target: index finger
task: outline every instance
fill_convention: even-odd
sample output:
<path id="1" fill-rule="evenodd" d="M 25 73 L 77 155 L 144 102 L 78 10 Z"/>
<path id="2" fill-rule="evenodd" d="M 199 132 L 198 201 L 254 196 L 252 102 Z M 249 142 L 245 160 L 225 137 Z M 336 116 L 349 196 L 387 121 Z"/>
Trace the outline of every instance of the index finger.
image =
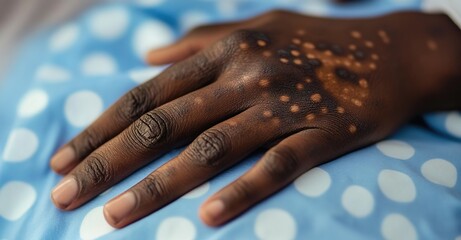
<path id="1" fill-rule="evenodd" d="M 50 164 L 52 169 L 58 173 L 65 174 L 74 168 L 78 163 L 104 143 L 116 136 L 126 128 L 134 121 L 147 112 L 163 104 L 186 94 L 202 87 L 215 80 L 216 73 L 219 69 L 220 65 L 216 63 L 216 59 L 213 59 L 210 54 L 200 53 L 195 56 L 170 67 L 158 76 L 151 80 L 141 85 L 136 87 L 124 95 L 94 122 L 76 137 L 62 147 L 52 158 Z"/>

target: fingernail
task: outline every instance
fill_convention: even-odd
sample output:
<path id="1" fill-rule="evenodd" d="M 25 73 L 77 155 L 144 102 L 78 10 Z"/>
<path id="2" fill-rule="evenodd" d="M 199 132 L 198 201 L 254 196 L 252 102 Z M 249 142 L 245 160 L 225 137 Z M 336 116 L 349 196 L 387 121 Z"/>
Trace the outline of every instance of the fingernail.
<path id="1" fill-rule="evenodd" d="M 68 146 L 66 146 L 56 153 L 51 160 L 51 165 L 54 170 L 58 172 L 60 172 L 64 170 L 70 166 L 75 160 L 76 155 L 75 152 L 72 147 Z"/>
<path id="2" fill-rule="evenodd" d="M 119 222 L 133 211 L 136 205 L 136 199 L 134 194 L 130 191 L 129 191 L 114 199 L 105 205 L 104 209 L 104 213 L 106 217 L 106 219 L 114 224 L 118 223 Z"/>
<path id="3" fill-rule="evenodd" d="M 219 200 L 214 200 L 204 206 L 204 211 L 210 218 L 215 219 L 219 218 L 222 213 L 224 212 L 225 206 L 223 202 L 224 201 L 217 199 Z"/>
<path id="4" fill-rule="evenodd" d="M 78 185 L 76 181 L 73 177 L 69 177 L 71 178 L 64 179 L 57 187 L 56 186 L 52 192 L 52 198 L 56 205 L 61 208 L 65 208 L 71 204 L 77 196 L 78 192 Z"/>

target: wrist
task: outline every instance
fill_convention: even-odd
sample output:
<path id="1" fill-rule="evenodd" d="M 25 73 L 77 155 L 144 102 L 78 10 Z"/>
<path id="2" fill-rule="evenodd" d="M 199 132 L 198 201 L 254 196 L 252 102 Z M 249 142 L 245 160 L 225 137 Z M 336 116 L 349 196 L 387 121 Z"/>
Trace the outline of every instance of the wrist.
<path id="1" fill-rule="evenodd" d="M 446 110 L 461 109 L 461 31 L 458 27 L 448 16 L 441 14 L 407 13 L 402 13 L 400 24 L 396 25 L 400 30 L 402 36 L 402 40 L 398 50 L 398 54 L 403 74 L 408 83 L 408 87 L 410 94 L 414 94 L 415 106 L 418 113 Z"/>

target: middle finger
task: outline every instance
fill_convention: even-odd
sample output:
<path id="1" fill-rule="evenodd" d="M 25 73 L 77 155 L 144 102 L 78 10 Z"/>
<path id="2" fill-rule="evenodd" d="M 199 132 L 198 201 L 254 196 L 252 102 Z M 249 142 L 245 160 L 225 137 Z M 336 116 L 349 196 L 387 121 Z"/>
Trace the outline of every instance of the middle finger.
<path id="1" fill-rule="evenodd" d="M 56 206 L 61 209 L 68 210 L 74 209 L 129 175 L 139 168 L 173 148 L 186 143 L 206 128 L 222 120 L 243 110 L 242 98 L 229 90 L 224 95 L 216 94 L 217 91 L 222 91 L 228 87 L 216 82 L 206 87 L 194 92 L 159 107 L 145 114 L 117 136 L 104 144 L 88 156 L 61 181 L 52 193 L 52 198 Z"/>

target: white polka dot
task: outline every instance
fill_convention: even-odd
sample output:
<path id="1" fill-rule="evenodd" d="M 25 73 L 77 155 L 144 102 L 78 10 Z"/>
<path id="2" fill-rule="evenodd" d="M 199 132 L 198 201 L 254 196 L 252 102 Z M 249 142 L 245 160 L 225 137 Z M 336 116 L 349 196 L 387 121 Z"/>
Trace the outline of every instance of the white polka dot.
<path id="1" fill-rule="evenodd" d="M 412 202 L 416 197 L 416 189 L 414 184 L 411 178 L 407 175 L 403 173 L 398 171 L 385 169 L 380 172 L 378 178 L 378 184 L 383 194 L 390 199 L 397 202 Z"/>
<path id="2" fill-rule="evenodd" d="M 374 207 L 374 199 L 371 193 L 365 188 L 357 185 L 353 185 L 348 187 L 344 192 L 341 199 L 342 205 L 347 212 L 356 217 L 360 218 L 365 217 L 371 213 Z"/>
<path id="3" fill-rule="evenodd" d="M 447 117 L 445 122 L 445 126 L 448 132 L 453 135 L 457 137 L 461 137 L 461 114 L 458 112 L 451 112 L 447 114 Z"/>
<path id="4" fill-rule="evenodd" d="M 64 26 L 57 30 L 57 32 L 52 35 L 50 40 L 49 45 L 51 51 L 56 52 L 62 51 L 68 48 L 75 43 L 78 37 L 80 31 L 78 26 L 75 24 L 69 24 Z"/>
<path id="5" fill-rule="evenodd" d="M 33 186 L 27 183 L 19 181 L 10 181 L 3 186 L 0 190 L 0 216 L 10 221 L 14 221 L 20 218 L 32 207 L 35 202 L 36 198 L 36 192 Z"/>
<path id="6" fill-rule="evenodd" d="M 36 89 L 38 90 L 32 90 L 27 93 L 22 99 L 19 105 L 18 110 L 18 115 L 21 117 L 31 117 L 39 113 L 45 109 L 48 104 L 48 96 L 46 92 L 42 90 Z"/>
<path id="7" fill-rule="evenodd" d="M 399 4 L 411 4 L 416 3 L 417 0 L 392 0 L 394 3 Z"/>
<path id="8" fill-rule="evenodd" d="M 130 17 L 128 12 L 125 8 L 119 7 L 113 7 L 111 8 L 103 9 L 91 16 L 89 24 L 89 28 L 92 34 L 98 38 L 104 40 L 112 40 L 120 37 L 126 30 L 129 24 Z"/>
<path id="9" fill-rule="evenodd" d="M 136 83 L 139 84 L 143 83 L 155 77 L 163 71 L 166 67 L 156 67 L 158 66 L 154 67 L 147 68 L 141 69 L 135 69 L 130 71 L 129 74 L 130 79 Z"/>
<path id="10" fill-rule="evenodd" d="M 158 228 L 156 235 L 156 240 L 190 240 L 195 239 L 196 235 L 196 229 L 193 223 L 189 220 L 183 217 L 169 217 L 161 222 Z"/>
<path id="11" fill-rule="evenodd" d="M 89 124 L 93 121 L 99 116 L 103 109 L 103 102 L 101 98 L 95 93 L 91 91 L 87 91 L 83 90 L 75 93 L 71 95 L 66 99 L 65 106 L 65 114 L 66 118 L 70 124 L 76 127 L 84 127 Z"/>
<path id="12" fill-rule="evenodd" d="M 425 162 L 421 167 L 421 172 L 424 177 L 428 180 L 432 182 L 443 186 L 450 187 L 454 187 L 456 183 L 457 179 L 457 170 L 455 166 L 450 162 L 446 160 L 442 159 L 432 159 Z"/>
<path id="13" fill-rule="evenodd" d="M 287 211 L 280 209 L 268 209 L 258 214 L 255 224 L 254 229 L 256 236 L 260 239 L 267 240 L 290 239 L 294 239 L 296 236 L 297 227 L 294 219 Z"/>
<path id="14" fill-rule="evenodd" d="M 407 218 L 400 214 L 393 213 L 386 216 L 383 221 L 381 225 L 381 232 L 385 240 L 401 240 L 403 239 L 408 240 L 412 240 L 417 239 L 417 234 L 415 229 L 413 225 Z"/>
<path id="15" fill-rule="evenodd" d="M 328 15 L 329 10 L 327 2 L 322 0 L 317 0 L 313 1 L 309 1 L 303 4 L 299 7 L 301 13 L 307 14 L 313 16 L 324 16 Z"/>
<path id="16" fill-rule="evenodd" d="M 236 14 L 238 9 L 238 3 L 236 0 L 232 1 L 226 0 L 228 1 L 217 1 L 216 4 L 217 9 L 221 16 L 230 17 Z"/>
<path id="17" fill-rule="evenodd" d="M 100 76 L 113 74 L 117 72 L 117 68 L 118 68 L 114 58 L 111 56 L 105 53 L 101 53 L 97 52 L 99 53 L 94 53 L 89 55 L 82 61 L 81 68 L 81 72 L 86 75 L 95 76 Z"/>
<path id="18" fill-rule="evenodd" d="M 55 65 L 48 64 L 44 64 L 38 68 L 35 74 L 35 78 L 38 80 L 48 82 L 61 82 L 69 80 L 71 77 L 70 73 L 66 70 L 62 68 Z"/>
<path id="19" fill-rule="evenodd" d="M 36 134 L 30 130 L 25 128 L 19 128 L 12 131 L 9 136 L 3 153 L 3 159 L 6 161 L 17 162 L 26 160 L 33 156 L 38 148 L 39 144 L 39 140 Z"/>
<path id="20" fill-rule="evenodd" d="M 136 0 L 136 3 L 141 6 L 150 7 L 156 6 L 161 4 L 165 1 L 163 0 Z"/>
<path id="21" fill-rule="evenodd" d="M 109 233 L 116 230 L 108 224 L 105 219 L 103 213 L 103 206 L 98 207 L 94 208 L 86 214 L 80 226 L 80 238 L 86 240 L 92 239 L 96 239 Z"/>
<path id="22" fill-rule="evenodd" d="M 144 60 L 146 55 L 150 50 L 164 46 L 171 43 L 174 39 L 174 34 L 172 30 L 169 26 L 162 22 L 155 20 L 149 20 L 149 21 L 142 23 L 136 30 L 134 34 L 133 41 L 133 46 L 134 50 L 138 57 Z"/>
<path id="23" fill-rule="evenodd" d="M 317 197 L 321 195 L 326 192 L 329 188 L 331 184 L 331 178 L 329 174 L 324 170 L 320 168 L 316 167 L 305 173 L 299 177 L 294 181 L 294 185 L 297 190 L 301 193 L 307 196 L 312 197 Z"/>
<path id="24" fill-rule="evenodd" d="M 207 193 L 210 187 L 210 184 L 207 182 L 189 192 L 183 196 L 181 197 L 187 199 L 192 199 L 200 197 Z"/>
<path id="25" fill-rule="evenodd" d="M 402 160 L 406 160 L 411 158 L 415 153 L 415 149 L 412 146 L 405 142 L 397 140 L 385 140 L 376 144 L 377 148 L 385 155 L 389 157 L 398 159 Z"/>
<path id="26" fill-rule="evenodd" d="M 180 19 L 180 23 L 182 31 L 189 31 L 189 30 L 205 23 L 209 20 L 209 16 L 203 12 L 199 11 L 190 11 L 183 14 Z"/>

